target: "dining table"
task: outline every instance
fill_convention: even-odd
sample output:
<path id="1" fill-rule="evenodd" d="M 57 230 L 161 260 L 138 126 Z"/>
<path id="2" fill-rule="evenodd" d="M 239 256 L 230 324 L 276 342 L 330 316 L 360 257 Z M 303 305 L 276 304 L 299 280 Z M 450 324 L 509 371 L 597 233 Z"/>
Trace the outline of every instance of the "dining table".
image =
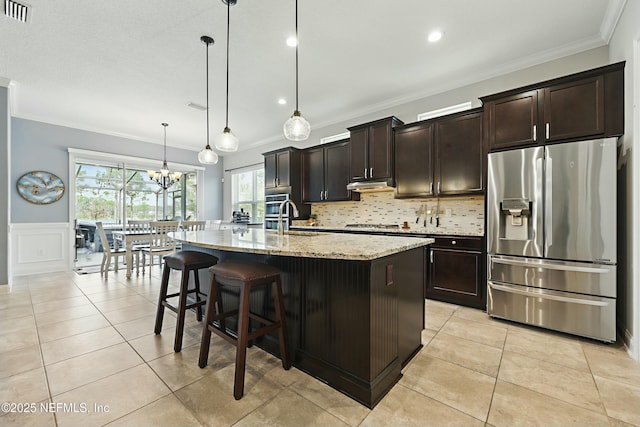
<path id="1" fill-rule="evenodd" d="M 118 249 L 122 244 L 126 250 L 126 277 L 130 279 L 131 275 L 133 262 L 133 247 L 134 243 L 148 244 L 150 242 L 151 234 L 150 229 L 149 231 L 135 230 L 113 230 L 112 232 L 114 244 L 114 249 Z"/>

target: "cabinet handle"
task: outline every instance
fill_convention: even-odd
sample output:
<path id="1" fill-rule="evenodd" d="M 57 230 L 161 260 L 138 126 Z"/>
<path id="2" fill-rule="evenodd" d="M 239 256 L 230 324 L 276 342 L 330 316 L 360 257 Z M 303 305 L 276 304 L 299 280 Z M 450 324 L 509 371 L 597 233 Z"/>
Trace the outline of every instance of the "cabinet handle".
<path id="1" fill-rule="evenodd" d="M 369 177 L 372 178 L 373 178 L 373 170 L 372 166 L 369 170 Z"/>
<path id="2" fill-rule="evenodd" d="M 441 192 L 441 183 L 439 180 L 438 184 L 438 188 L 437 186 L 438 192 L 439 195 Z"/>
<path id="3" fill-rule="evenodd" d="M 432 181 L 430 184 L 430 192 L 433 196 L 434 192 L 434 185 Z"/>
<path id="4" fill-rule="evenodd" d="M 328 200 L 328 190 L 325 190 L 324 193 L 324 200 Z"/>
<path id="5" fill-rule="evenodd" d="M 368 178 L 367 173 L 367 168 L 364 168 L 364 178 L 366 179 Z"/>
<path id="6" fill-rule="evenodd" d="M 548 140 L 550 137 L 550 125 L 547 121 L 546 126 L 546 139 Z"/>
<path id="7" fill-rule="evenodd" d="M 320 200 L 323 200 L 323 191 L 321 191 L 320 194 Z"/>
<path id="8" fill-rule="evenodd" d="M 536 141 L 537 139 L 537 125 L 533 125 L 532 137 L 533 141 Z"/>
<path id="9" fill-rule="evenodd" d="M 434 253 L 432 249 L 430 252 L 430 263 L 433 264 L 434 262 Z"/>
<path id="10" fill-rule="evenodd" d="M 452 245 L 456 245 L 457 241 L 456 243 L 456 240 L 453 240 L 452 243 Z"/>

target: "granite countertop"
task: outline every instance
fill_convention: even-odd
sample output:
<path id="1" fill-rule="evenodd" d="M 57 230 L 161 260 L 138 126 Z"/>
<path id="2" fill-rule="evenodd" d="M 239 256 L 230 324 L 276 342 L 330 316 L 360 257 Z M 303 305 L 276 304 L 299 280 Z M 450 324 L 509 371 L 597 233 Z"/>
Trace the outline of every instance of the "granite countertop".
<path id="1" fill-rule="evenodd" d="M 177 241 L 199 247 L 228 251 L 296 257 L 336 259 L 357 260 L 372 260 L 397 253 L 431 244 L 435 240 L 427 238 L 405 237 L 322 232 L 291 231 L 281 236 L 276 232 L 259 229 L 248 229 L 243 231 L 225 230 L 213 230 L 178 232 L 169 235 Z"/>
<path id="2" fill-rule="evenodd" d="M 472 233 L 468 231 L 463 232 L 459 232 L 455 230 L 431 227 L 428 229 L 416 226 L 415 228 L 411 227 L 407 229 L 400 228 L 391 228 L 391 229 L 371 227 L 371 228 L 362 227 L 352 228 L 341 226 L 343 227 L 297 225 L 293 225 L 291 229 L 298 230 L 316 230 L 326 232 L 334 231 L 344 233 L 374 233 L 396 234 L 401 235 L 405 234 L 410 235 L 416 235 L 433 236 L 437 235 L 448 236 L 460 236 L 483 237 L 484 233 Z"/>

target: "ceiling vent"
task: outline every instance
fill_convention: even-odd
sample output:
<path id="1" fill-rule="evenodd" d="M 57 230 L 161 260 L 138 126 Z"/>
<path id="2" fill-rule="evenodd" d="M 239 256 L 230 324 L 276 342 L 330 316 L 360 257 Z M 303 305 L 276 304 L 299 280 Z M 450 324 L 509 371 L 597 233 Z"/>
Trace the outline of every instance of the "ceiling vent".
<path id="1" fill-rule="evenodd" d="M 208 108 L 205 106 L 203 106 L 199 104 L 193 102 L 189 102 L 187 105 L 187 106 L 201 111 L 204 111 Z"/>
<path id="2" fill-rule="evenodd" d="M 4 10 L 5 16 L 16 20 L 25 23 L 29 22 L 31 13 L 30 12 L 30 6 L 26 4 L 19 3 L 15 1 L 11 0 L 5 0 Z"/>

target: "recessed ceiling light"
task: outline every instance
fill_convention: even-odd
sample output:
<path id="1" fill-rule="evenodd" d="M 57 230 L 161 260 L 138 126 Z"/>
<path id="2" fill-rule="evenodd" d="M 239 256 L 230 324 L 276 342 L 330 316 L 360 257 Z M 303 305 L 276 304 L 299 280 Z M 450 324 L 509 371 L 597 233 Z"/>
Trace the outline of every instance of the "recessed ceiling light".
<path id="1" fill-rule="evenodd" d="M 282 98 L 279 98 L 277 102 L 278 102 L 279 105 L 286 105 L 287 102 L 286 99 Z"/>
<path id="2" fill-rule="evenodd" d="M 292 36 L 288 38 L 287 37 L 286 44 L 291 47 L 295 47 L 297 44 L 297 40 L 295 36 Z"/>
<path id="3" fill-rule="evenodd" d="M 441 31 L 436 30 L 436 31 L 431 32 L 428 37 L 428 41 L 432 43 L 439 41 L 442 38 L 443 34 Z"/>

